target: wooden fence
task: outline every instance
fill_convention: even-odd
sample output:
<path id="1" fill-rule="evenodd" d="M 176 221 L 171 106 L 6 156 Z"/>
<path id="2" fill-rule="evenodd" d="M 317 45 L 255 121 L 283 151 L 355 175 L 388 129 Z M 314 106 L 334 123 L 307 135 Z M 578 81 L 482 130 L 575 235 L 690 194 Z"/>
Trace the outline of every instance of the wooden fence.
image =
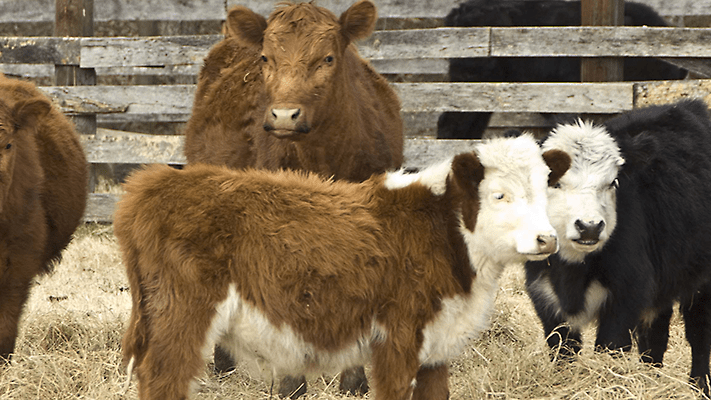
<path id="1" fill-rule="evenodd" d="M 509 113 L 560 113 L 612 114 L 661 101 L 665 102 L 686 97 L 699 97 L 711 104 L 711 44 L 711 28 L 590 27 L 504 28 L 439 28 L 376 31 L 369 39 L 358 44 L 360 52 L 382 73 L 401 76 L 428 74 L 436 76 L 446 74 L 447 58 L 472 57 L 658 57 L 693 70 L 699 79 L 679 81 L 593 83 L 492 83 L 392 82 L 402 101 L 402 111 L 406 124 L 405 166 L 420 166 L 471 147 L 473 142 L 438 140 L 433 138 L 437 114 L 446 111 L 486 111 L 503 112 L 492 123 L 506 125 L 531 125 L 531 115 L 525 121 L 509 120 Z M 184 164 L 181 135 L 153 135 L 102 129 L 102 125 L 130 122 L 183 123 L 189 118 L 195 89 L 195 84 L 170 85 L 128 85 L 46 86 L 40 87 L 68 114 L 76 116 L 96 115 L 100 127 L 95 131 L 81 132 L 89 163 L 159 163 Z M 136 37 L 0 37 L 0 65 L 71 66 L 117 75 L 197 74 L 204 58 L 211 46 L 221 39 L 221 35 L 192 35 L 186 36 Z M 436 0 L 437 9 L 430 8 L 401 6 L 402 0 L 377 0 L 381 17 L 401 17 L 404 10 L 409 10 L 405 18 L 423 14 L 440 17 L 460 1 Z M 91 193 L 85 219 L 89 221 L 110 221 L 116 195 Z M 322 0 L 318 3 L 338 11 L 352 3 L 344 0 Z M 219 0 L 218 16 L 224 16 L 224 7 L 236 1 Z M 240 2 L 258 9 L 268 2 L 250 0 Z M 25 0 L 39 4 L 48 0 Z M 214 0 L 202 0 L 206 5 Z"/>

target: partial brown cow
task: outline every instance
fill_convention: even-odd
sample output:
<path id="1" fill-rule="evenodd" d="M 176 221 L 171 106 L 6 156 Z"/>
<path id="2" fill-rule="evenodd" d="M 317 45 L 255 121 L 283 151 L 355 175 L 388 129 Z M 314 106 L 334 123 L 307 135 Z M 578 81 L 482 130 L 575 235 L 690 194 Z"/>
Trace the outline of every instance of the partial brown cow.
<path id="1" fill-rule="evenodd" d="M 399 100 L 387 81 L 359 56 L 353 42 L 370 35 L 377 19 L 376 7 L 369 1 L 360 1 L 352 6 L 338 18 L 329 11 L 309 3 L 282 5 L 273 12 L 268 21 L 244 7 L 234 7 L 229 14 L 226 27 L 226 38 L 211 50 L 201 71 L 192 114 L 186 128 L 185 152 L 188 163 L 201 162 L 238 168 L 253 167 L 271 169 L 290 168 L 310 171 L 338 179 L 362 181 L 374 174 L 401 167 L 403 153 L 403 139 Z M 368 391 L 363 369 L 359 369 L 342 374 L 341 390 L 355 393 Z M 305 392 L 305 379 L 286 377 L 280 388 L 280 394 L 296 397 Z M 215 359 L 216 370 L 224 370 L 233 365 L 218 347 Z"/>
<path id="2" fill-rule="evenodd" d="M 257 361 L 278 374 L 331 372 L 372 360 L 372 380 L 377 400 L 444 399 L 448 396 L 448 360 L 463 349 L 468 339 L 486 327 L 498 287 L 498 279 L 505 265 L 543 259 L 557 250 L 556 234 L 546 215 L 547 185 L 554 185 L 571 163 L 567 154 L 557 150 L 543 154 L 530 134 L 516 138 L 497 139 L 481 144 L 475 152 L 462 154 L 414 175 L 398 172 L 375 175 L 362 183 L 328 180 L 315 174 L 294 171 L 234 170 L 221 166 L 191 165 L 181 171 L 158 165 L 130 176 L 115 215 L 115 233 L 121 247 L 132 294 L 133 309 L 123 343 L 125 361 L 138 373 L 140 400 L 187 399 L 190 385 L 216 341 L 235 356 Z"/>
<path id="3" fill-rule="evenodd" d="M 38 274 L 47 272 L 69 242 L 84 213 L 87 190 L 87 164 L 78 136 L 72 125 L 59 110 L 53 108 L 49 100 L 31 83 L 10 79 L 0 73 L 0 359 L 8 360 L 15 347 L 19 318 L 28 296 L 32 279 Z"/>
<path id="4" fill-rule="evenodd" d="M 363 0 L 353 5 L 338 18 L 328 10 L 306 3 L 279 6 L 267 20 L 244 7 L 235 7 L 229 12 L 227 37 L 210 51 L 200 75 L 192 115 L 186 127 L 185 153 L 189 163 L 202 162 L 239 168 L 251 166 L 273 170 L 284 168 L 307 170 L 340 179 L 359 181 L 367 179 L 371 174 L 399 167 L 402 163 L 403 141 L 399 99 L 386 80 L 359 56 L 353 42 L 371 35 L 377 19 L 376 7 L 369 0 Z"/>

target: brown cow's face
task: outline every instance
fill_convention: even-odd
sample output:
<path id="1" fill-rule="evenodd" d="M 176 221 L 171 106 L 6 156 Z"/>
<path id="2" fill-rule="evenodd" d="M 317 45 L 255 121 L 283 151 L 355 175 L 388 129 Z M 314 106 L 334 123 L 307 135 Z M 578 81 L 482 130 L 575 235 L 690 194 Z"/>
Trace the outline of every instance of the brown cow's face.
<path id="1" fill-rule="evenodd" d="M 264 118 L 264 129 L 277 137 L 297 139 L 310 132 L 329 117 L 349 110 L 338 110 L 338 105 L 349 82 L 344 69 L 344 55 L 348 46 L 352 41 L 368 36 L 372 32 L 377 16 L 375 7 L 369 0 L 363 0 L 353 5 L 338 19 L 328 10 L 305 3 L 278 8 L 270 17 L 268 23 L 260 16 L 243 7 L 237 7 L 231 10 L 228 19 L 228 33 L 238 40 L 251 45 L 262 45 L 261 61 L 266 93 L 269 100 Z"/>
<path id="2" fill-rule="evenodd" d="M 43 117 L 50 109 L 50 104 L 44 99 L 38 98 L 18 102 L 13 107 L 0 100 L 0 213 L 4 207 L 13 179 L 16 156 L 18 147 L 16 142 L 19 135 L 34 133 L 37 119 Z"/>
<path id="3" fill-rule="evenodd" d="M 271 102 L 265 115 L 264 128 L 277 137 L 296 137 L 310 132 L 319 113 L 331 103 L 336 81 L 343 55 L 343 42 L 335 26 L 324 24 L 310 24 L 299 30 L 286 32 L 278 26 L 268 28 L 265 35 L 262 56 L 262 70 L 266 91 Z"/>

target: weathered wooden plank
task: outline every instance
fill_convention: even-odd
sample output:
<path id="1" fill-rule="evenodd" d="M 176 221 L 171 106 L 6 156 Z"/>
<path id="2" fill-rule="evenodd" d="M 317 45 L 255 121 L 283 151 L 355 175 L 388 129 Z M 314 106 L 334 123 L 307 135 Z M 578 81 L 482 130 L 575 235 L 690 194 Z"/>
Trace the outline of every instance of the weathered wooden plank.
<path id="1" fill-rule="evenodd" d="M 487 57 L 575 56 L 594 57 L 642 56 L 671 57 L 711 57 L 711 28 L 609 27 L 538 27 L 534 28 L 441 28 L 383 31 L 377 31 L 369 38 L 358 43 L 359 52 L 366 58 L 373 60 L 424 59 L 440 59 L 466 57 Z M 132 66 L 201 65 L 210 47 L 221 39 L 221 35 L 197 35 L 191 36 L 112 38 L 85 38 L 81 40 L 81 66 L 85 68 Z"/>
<path id="2" fill-rule="evenodd" d="M 87 202 L 83 218 L 83 222 L 88 222 L 109 223 L 113 222 L 113 216 L 116 206 L 116 202 L 120 199 L 120 195 L 114 194 L 108 194 L 88 193 Z"/>
<path id="3" fill-rule="evenodd" d="M 398 91 L 402 104 L 402 111 L 408 112 L 480 111 L 539 112 L 547 112 L 614 113 L 631 109 L 633 105 L 633 88 L 631 83 L 395 83 L 391 85 Z"/>
<path id="4" fill-rule="evenodd" d="M 632 83 L 396 83 L 392 83 L 402 100 L 402 112 L 477 111 L 614 113 L 632 108 Z M 112 86 L 44 87 L 40 88 L 55 101 L 65 113 L 84 113 L 115 114 L 133 121 L 184 121 L 190 113 L 196 85 L 166 85 L 162 86 Z"/>
<path id="5" fill-rule="evenodd" d="M 185 159 L 183 153 L 184 136 L 157 135 L 130 133 L 117 133 L 99 129 L 96 136 L 81 135 L 81 140 L 89 163 L 126 163 L 139 164 L 150 163 L 173 164 L 185 164 Z"/>
<path id="6" fill-rule="evenodd" d="M 210 47 L 222 39 L 223 35 L 194 35 L 190 36 L 138 37 L 100 38 L 85 38 L 81 40 L 81 66 L 85 68 L 108 67 L 176 65 L 194 64 L 201 65 Z"/>
<path id="7" fill-rule="evenodd" d="M 80 60 L 80 54 L 81 48 L 80 39 L 75 37 L 0 37 L 0 63 L 11 64 L 19 63 L 32 64 L 65 64 L 78 65 Z"/>
<path id="8" fill-rule="evenodd" d="M 96 21 L 123 20 L 175 20 L 186 21 L 209 20 L 224 20 L 226 15 L 225 9 L 239 4 L 246 6 L 265 16 L 271 12 L 278 0 L 195 0 L 191 1 L 179 0 L 168 1 L 164 0 L 95 0 L 95 17 Z M 443 18 L 451 9 L 459 4 L 462 0 L 430 0 L 422 1 L 400 0 L 375 0 L 380 18 L 413 18 L 424 17 Z M 17 22 L 32 22 L 53 21 L 55 10 L 55 0 L 0 0 L 0 23 Z M 707 15 L 711 14 L 711 0 L 635 0 L 652 6 L 660 15 L 675 16 Z M 355 1 L 351 0 L 319 0 L 318 4 L 331 10 L 338 15 L 347 9 Z"/>
<path id="9" fill-rule="evenodd" d="M 491 28 L 491 57 L 570 56 L 595 57 L 641 56 L 670 57 L 711 57 L 711 28 L 630 27 L 551 27 L 519 28 Z"/>
<path id="10" fill-rule="evenodd" d="M 687 80 L 683 81 L 673 81 L 643 82 L 634 84 L 635 100 L 635 107 L 642 107 L 655 104 L 663 104 L 690 98 L 696 98 L 704 100 L 711 108 L 711 80 Z"/>
<path id="11" fill-rule="evenodd" d="M 112 86 L 40 87 L 40 89 L 56 102 L 64 113 L 121 113 L 128 115 L 144 116 L 157 115 L 190 115 L 196 85 L 171 85 L 169 86 Z"/>
<path id="12" fill-rule="evenodd" d="M 479 57 L 489 56 L 490 28 L 433 28 L 427 29 L 376 31 L 368 38 L 358 43 L 359 52 L 364 57 L 370 59 L 389 59 L 442 58 Z"/>

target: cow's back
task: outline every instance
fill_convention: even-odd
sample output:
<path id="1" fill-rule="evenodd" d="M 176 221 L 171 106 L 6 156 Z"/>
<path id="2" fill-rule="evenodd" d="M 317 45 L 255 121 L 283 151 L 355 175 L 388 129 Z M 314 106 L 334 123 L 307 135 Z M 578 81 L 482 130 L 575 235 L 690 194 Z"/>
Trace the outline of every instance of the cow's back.
<path id="1" fill-rule="evenodd" d="M 261 134 L 262 126 L 261 122 L 265 107 L 264 90 L 258 61 L 259 49 L 240 45 L 237 41 L 228 36 L 214 47 L 207 56 L 200 73 L 192 114 L 185 128 L 185 153 L 188 163 L 205 163 L 240 168 L 254 165 L 255 160 L 253 147 L 255 136 Z"/>

